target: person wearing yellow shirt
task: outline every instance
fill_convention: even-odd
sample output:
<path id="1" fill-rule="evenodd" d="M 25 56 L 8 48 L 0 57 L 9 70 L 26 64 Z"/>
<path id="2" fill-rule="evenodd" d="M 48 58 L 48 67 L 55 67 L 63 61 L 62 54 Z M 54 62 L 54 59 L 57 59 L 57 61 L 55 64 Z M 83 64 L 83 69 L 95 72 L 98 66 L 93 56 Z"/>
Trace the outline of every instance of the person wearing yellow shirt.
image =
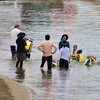
<path id="1" fill-rule="evenodd" d="M 75 43 L 73 46 L 73 49 L 71 57 L 72 60 L 76 60 L 77 54 L 77 45 Z"/>
<path id="2" fill-rule="evenodd" d="M 96 57 L 94 56 L 88 55 L 87 58 L 83 64 L 83 65 L 90 66 L 93 64 L 98 64 L 100 63 L 96 61 Z"/>
<path id="3" fill-rule="evenodd" d="M 87 58 L 83 64 L 83 65 L 90 66 L 92 65 L 92 56 L 88 55 Z"/>
<path id="4" fill-rule="evenodd" d="M 33 39 L 31 38 L 30 38 L 26 40 L 26 44 L 28 45 L 25 46 L 26 52 L 26 60 L 27 58 L 30 59 L 31 54 L 30 53 L 32 50 L 33 43 Z"/>
<path id="5" fill-rule="evenodd" d="M 82 50 L 80 48 L 78 51 L 77 49 L 77 54 L 76 61 L 83 62 L 84 61 L 84 57 L 82 53 Z"/>

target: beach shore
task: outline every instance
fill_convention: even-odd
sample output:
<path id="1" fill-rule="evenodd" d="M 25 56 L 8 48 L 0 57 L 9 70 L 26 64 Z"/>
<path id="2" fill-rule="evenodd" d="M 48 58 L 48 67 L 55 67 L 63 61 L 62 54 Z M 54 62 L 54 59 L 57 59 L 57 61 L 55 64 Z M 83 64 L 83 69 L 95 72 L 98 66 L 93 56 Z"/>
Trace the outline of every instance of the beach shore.
<path id="1" fill-rule="evenodd" d="M 11 79 L 5 76 L 1 75 L 0 76 L 0 98 L 2 98 L 2 100 L 30 100 L 30 95 L 28 89 L 26 87 L 15 81 L 14 81 Z"/>

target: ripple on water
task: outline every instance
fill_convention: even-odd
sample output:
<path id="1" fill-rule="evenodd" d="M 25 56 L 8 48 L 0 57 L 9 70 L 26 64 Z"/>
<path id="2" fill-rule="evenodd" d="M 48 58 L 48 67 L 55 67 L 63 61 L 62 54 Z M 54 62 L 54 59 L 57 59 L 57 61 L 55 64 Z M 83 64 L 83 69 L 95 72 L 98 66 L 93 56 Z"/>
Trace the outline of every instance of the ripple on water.
<path id="1" fill-rule="evenodd" d="M 100 57 L 99 51 L 100 45 L 99 46 L 100 40 L 99 38 L 100 34 L 99 28 L 100 24 L 100 19 L 99 15 L 100 11 L 99 12 L 100 5 L 93 1 L 88 0 L 76 1 L 70 1 L 62 0 L 64 1 L 56 2 L 52 1 L 48 2 L 42 2 L 38 1 L 32 2 L 17 2 L 13 1 L 13 2 L 8 1 L 6 2 L 0 1 L 0 17 L 1 21 L 0 28 L 0 55 L 1 53 L 0 62 L 1 62 L 0 73 L 9 77 L 16 81 L 17 81 L 29 88 L 29 90 L 31 94 L 31 100 L 99 100 L 100 98 L 99 94 L 100 82 L 99 78 L 100 76 L 99 72 L 100 68 L 100 65 L 94 65 L 90 67 L 82 66 L 82 63 L 79 63 L 71 60 L 71 64 L 72 66 L 69 71 L 64 71 L 66 70 L 61 71 L 57 68 L 53 68 L 52 71 L 52 75 L 50 76 L 46 75 L 42 75 L 40 70 L 39 67 L 40 66 L 42 53 L 41 52 L 37 50 L 37 45 L 44 40 L 44 35 L 48 33 L 49 34 L 51 35 L 51 39 L 58 47 L 58 42 L 60 41 L 61 37 L 61 35 L 65 33 L 69 35 L 69 37 L 68 41 L 70 42 L 71 50 L 72 52 L 72 48 L 73 44 L 77 44 L 78 45 L 78 49 L 82 49 L 84 51 L 83 52 L 85 59 L 88 54 L 96 56 L 98 62 Z M 17 62 L 11 60 L 11 55 L 9 46 L 10 44 L 10 37 L 9 35 L 11 30 L 14 26 L 16 24 L 20 24 L 21 26 L 22 31 L 26 32 L 27 36 L 32 37 L 34 38 L 33 49 L 31 53 L 31 60 L 25 61 L 23 66 L 25 71 L 26 72 L 22 73 L 18 69 L 16 73 L 15 63 Z M 54 56 L 53 54 L 53 59 L 58 60 L 58 58 L 59 50 Z M 44 69 L 47 70 L 47 66 L 45 63 Z"/>

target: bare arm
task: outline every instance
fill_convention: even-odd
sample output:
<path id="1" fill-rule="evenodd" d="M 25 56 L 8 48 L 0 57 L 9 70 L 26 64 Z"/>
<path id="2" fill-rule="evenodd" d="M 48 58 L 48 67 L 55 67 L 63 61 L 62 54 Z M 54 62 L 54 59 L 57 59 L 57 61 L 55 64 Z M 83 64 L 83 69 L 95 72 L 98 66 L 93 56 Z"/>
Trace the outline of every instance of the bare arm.
<path id="1" fill-rule="evenodd" d="M 30 52 L 32 51 L 33 43 L 33 41 L 30 45 L 29 53 Z"/>
<path id="2" fill-rule="evenodd" d="M 44 53 L 43 49 L 42 48 L 42 44 L 41 44 L 37 46 L 37 49 Z"/>

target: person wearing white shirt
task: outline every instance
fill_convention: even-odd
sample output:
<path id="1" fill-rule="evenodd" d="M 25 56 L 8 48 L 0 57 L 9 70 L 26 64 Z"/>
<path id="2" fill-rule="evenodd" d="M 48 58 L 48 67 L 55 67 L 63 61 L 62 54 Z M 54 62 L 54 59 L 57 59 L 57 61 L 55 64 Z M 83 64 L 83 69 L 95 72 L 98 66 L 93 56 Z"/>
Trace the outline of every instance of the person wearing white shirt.
<path id="1" fill-rule="evenodd" d="M 12 56 L 12 60 L 16 60 L 16 56 L 17 58 L 16 53 L 16 42 L 15 42 L 17 38 L 18 33 L 22 32 L 20 30 L 20 25 L 15 25 L 14 29 L 11 30 L 10 37 L 11 40 L 10 45 L 11 52 Z"/>
<path id="2" fill-rule="evenodd" d="M 62 47 L 59 51 L 59 68 L 62 69 L 62 68 L 69 69 L 70 59 L 70 50 L 67 46 L 67 45 L 66 41 L 63 41 L 62 43 Z"/>

